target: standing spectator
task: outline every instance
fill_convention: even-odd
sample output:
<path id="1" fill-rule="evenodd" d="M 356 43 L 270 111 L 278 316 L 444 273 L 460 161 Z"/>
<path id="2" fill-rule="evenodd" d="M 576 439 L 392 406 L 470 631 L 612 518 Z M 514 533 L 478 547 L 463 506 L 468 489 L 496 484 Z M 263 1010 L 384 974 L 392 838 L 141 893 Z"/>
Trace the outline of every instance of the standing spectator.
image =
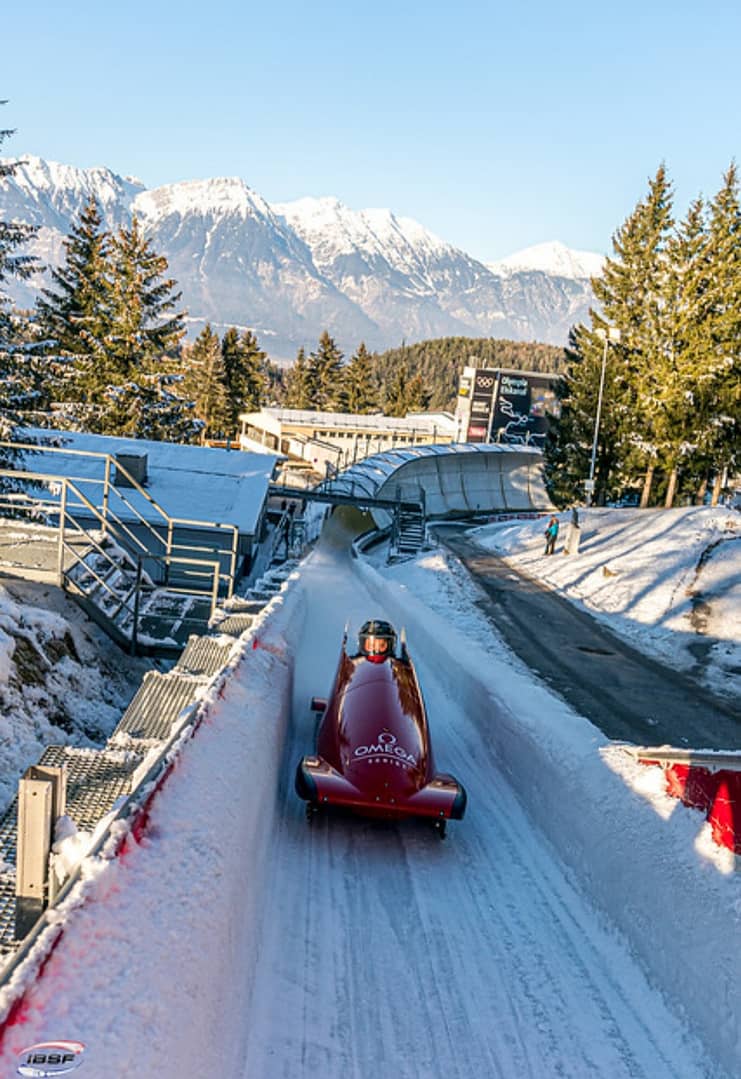
<path id="1" fill-rule="evenodd" d="M 552 516 L 545 531 L 546 541 L 545 554 L 550 555 L 554 553 L 555 547 L 559 529 L 559 522 L 557 516 Z"/>

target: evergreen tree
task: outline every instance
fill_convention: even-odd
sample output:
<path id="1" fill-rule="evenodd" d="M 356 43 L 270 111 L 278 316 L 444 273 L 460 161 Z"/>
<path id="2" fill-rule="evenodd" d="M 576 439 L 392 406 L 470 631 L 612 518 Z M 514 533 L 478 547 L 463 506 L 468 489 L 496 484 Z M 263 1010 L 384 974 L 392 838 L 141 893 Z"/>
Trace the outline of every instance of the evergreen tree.
<path id="1" fill-rule="evenodd" d="M 347 410 L 354 414 L 365 414 L 372 413 L 378 410 L 378 402 L 376 389 L 373 376 L 373 360 L 364 343 L 361 343 L 345 369 L 345 385 Z"/>
<path id="2" fill-rule="evenodd" d="M 121 228 L 111 244 L 111 326 L 106 342 L 107 362 L 112 382 L 145 372 L 154 374 L 163 360 L 176 358 L 185 332 L 184 326 L 185 312 L 175 310 L 182 294 L 174 291 L 177 282 L 164 276 L 168 268 L 167 258 L 153 252 L 150 241 L 144 238 L 137 217 L 133 216 L 130 229 Z"/>
<path id="3" fill-rule="evenodd" d="M 79 356 L 102 355 L 109 328 L 111 307 L 111 285 L 108 277 L 110 241 L 110 235 L 102 229 L 102 223 L 95 198 L 91 197 L 83 209 L 77 222 L 64 242 L 65 265 L 50 270 L 51 278 L 56 289 L 44 288 L 37 303 L 39 324 L 43 332 L 60 355 L 74 358 Z"/>
<path id="4" fill-rule="evenodd" d="M 286 407 L 291 409 L 310 410 L 314 408 L 314 402 L 313 389 L 310 372 L 304 349 L 300 348 L 293 366 L 288 373 L 286 391 Z"/>
<path id="5" fill-rule="evenodd" d="M 519 342 L 489 338 L 450 337 L 431 340 L 401 347 L 372 355 L 373 376 L 377 399 L 382 402 L 386 395 L 386 388 L 395 377 L 401 364 L 410 378 L 419 373 L 429 399 L 427 407 L 434 410 L 454 410 L 462 368 L 466 365 L 477 367 L 499 367 L 540 372 L 557 373 L 564 368 L 564 349 L 533 342 Z"/>
<path id="6" fill-rule="evenodd" d="M 9 278 L 28 279 L 34 271 L 38 269 L 38 263 L 33 257 L 17 251 L 37 234 L 37 227 L 15 222 L 0 221 L 0 319 L 6 317 L 7 309 L 10 305 L 5 289 L 5 283 Z M 14 175 L 21 162 L 0 161 L 0 187 L 4 178 Z M 0 147 L 4 141 L 15 133 L 13 129 L 0 129 Z M 0 105 L 7 104 L 3 99 Z"/>
<path id="7" fill-rule="evenodd" d="M 649 184 L 649 191 L 613 238 L 614 255 L 607 260 L 602 277 L 593 279 L 593 289 L 608 322 L 620 330 L 624 377 L 613 380 L 613 388 L 617 395 L 627 394 L 631 400 L 621 400 L 627 423 L 632 427 L 634 451 L 647 468 L 642 505 L 647 503 L 655 468 L 666 448 L 667 438 L 662 393 L 669 364 L 671 332 L 667 322 L 665 295 L 667 268 L 666 250 L 673 225 L 672 210 L 672 190 L 663 163 Z M 615 402 L 607 395 L 602 408 L 609 412 Z"/>
<path id="8" fill-rule="evenodd" d="M 741 208 L 739 202 L 739 184 L 736 166 L 732 164 L 725 174 L 722 187 L 710 204 L 707 243 L 709 255 L 706 334 L 707 353 L 702 369 L 694 382 L 704 420 L 703 439 L 716 470 L 712 504 L 718 503 L 723 475 L 738 468 L 741 451 Z"/>
<path id="9" fill-rule="evenodd" d="M 266 353 L 260 349 L 256 336 L 250 331 L 246 331 L 240 336 L 237 329 L 232 327 L 224 334 L 221 345 L 232 412 L 232 427 L 236 430 L 239 414 L 257 410 L 261 406 L 266 386 L 265 366 L 267 358 Z"/>
<path id="10" fill-rule="evenodd" d="M 102 229 L 101 219 L 95 199 L 91 197 L 64 243 L 65 264 L 50 271 L 54 288 L 43 288 L 37 303 L 37 318 L 47 357 L 48 376 L 47 384 L 51 399 L 70 402 L 68 413 L 84 430 L 89 423 L 94 424 L 101 411 L 101 395 L 106 384 L 108 371 L 107 346 L 111 328 L 111 311 L 112 295 L 108 261 L 111 237 Z"/>
<path id="11" fill-rule="evenodd" d="M 167 260 L 154 252 L 143 235 L 136 217 L 112 239 L 104 230 L 95 199 L 89 199 L 65 244 L 65 264 L 51 272 L 54 288 L 44 289 L 37 305 L 39 325 L 45 341 L 48 373 L 47 383 L 54 406 L 53 425 L 107 434 L 154 438 L 167 441 L 192 440 L 197 433 L 191 403 L 176 393 L 178 379 L 175 362 L 184 332 L 184 313 L 175 311 L 181 293 L 174 293 L 175 282 L 166 276 Z"/>
<path id="12" fill-rule="evenodd" d="M 706 424 L 702 396 L 694 386 L 695 375 L 704 368 L 707 349 L 708 286 L 710 269 L 703 200 L 699 197 L 690 205 L 687 216 L 677 227 L 667 246 L 667 268 L 665 292 L 669 345 L 662 398 L 666 442 L 665 463 L 668 473 L 665 506 L 672 506 L 681 472 L 686 484 L 697 485 L 708 466 L 706 438 L 702 430 Z"/>
<path id="13" fill-rule="evenodd" d="M 589 475 L 605 342 L 593 331 L 581 325 L 572 328 L 566 353 L 567 365 L 564 373 L 555 384 L 555 394 L 559 404 L 559 416 L 552 417 L 544 448 L 544 467 L 547 490 L 557 505 L 564 506 L 583 499 L 584 481 Z M 602 505 L 619 485 L 621 462 L 625 453 L 629 427 L 614 387 L 621 384 L 623 360 L 613 344 L 607 347 L 603 400 L 611 403 L 601 411 L 594 476 L 595 483 L 594 502 Z"/>
<path id="14" fill-rule="evenodd" d="M 410 377 L 404 365 L 399 366 L 387 387 L 383 411 L 387 415 L 395 417 L 405 417 L 407 413 L 423 411 L 428 407 L 429 397 L 424 388 L 421 375 L 417 374 Z"/>
<path id="15" fill-rule="evenodd" d="M 34 363 L 28 344 L 28 329 L 27 320 L 22 313 L 13 308 L 6 291 L 6 283 L 10 278 L 27 279 L 38 267 L 36 260 L 18 250 L 35 235 L 37 228 L 28 225 L 0 220 L 0 440 L 9 440 L 17 437 L 17 427 L 21 419 L 20 413 L 35 405 L 37 394 Z M 5 447 L 0 447 L 0 469 L 10 469 L 19 463 L 20 454 Z M 0 187 L 5 177 L 13 175 L 20 163 L 0 162 Z M 0 145 L 14 133 L 11 129 L 0 130 Z M 0 490 L 7 489 L 13 485 L 0 478 Z"/>
<path id="16" fill-rule="evenodd" d="M 194 402 L 196 415 L 202 424 L 202 439 L 223 439 L 233 437 L 234 432 L 225 365 L 218 336 L 208 323 L 187 351 L 186 358 L 185 392 Z"/>
<path id="17" fill-rule="evenodd" d="M 333 339 L 325 329 L 320 337 L 318 349 L 310 354 L 307 366 L 307 370 L 312 402 L 311 408 L 321 411 L 346 411 L 346 399 L 344 382 L 343 355 Z"/>
<path id="18" fill-rule="evenodd" d="M 127 434 L 167 441 L 190 441 L 199 433 L 191 402 L 179 397 L 176 365 L 184 332 L 184 313 L 176 309 L 182 293 L 174 291 L 177 282 L 165 276 L 169 265 L 166 258 L 154 252 L 149 241 L 144 238 L 138 220 L 134 215 L 129 229 L 121 228 L 111 244 L 110 261 L 110 325 L 106 340 L 105 364 L 96 372 L 100 383 L 96 396 L 100 409 L 97 422 L 98 430 L 115 435 Z"/>
<path id="19" fill-rule="evenodd" d="M 111 384 L 105 388 L 101 402 L 99 417 L 95 425 L 98 433 L 178 443 L 191 443 L 197 441 L 201 435 L 203 426 L 197 415 L 193 401 L 174 392 L 164 380 L 153 383 L 135 381 Z M 74 426 L 74 412 L 69 421 L 61 426 Z M 91 425 L 87 430 L 95 430 Z"/>

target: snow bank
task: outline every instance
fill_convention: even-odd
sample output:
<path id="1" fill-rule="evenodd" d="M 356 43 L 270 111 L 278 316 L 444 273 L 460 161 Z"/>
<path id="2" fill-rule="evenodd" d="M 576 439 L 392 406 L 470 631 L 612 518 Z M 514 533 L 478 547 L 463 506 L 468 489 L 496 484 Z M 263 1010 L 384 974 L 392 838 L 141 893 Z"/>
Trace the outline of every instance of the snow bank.
<path id="1" fill-rule="evenodd" d="M 47 745 L 99 746 L 115 726 L 128 703 L 144 670 L 152 664 L 122 655 L 60 590 L 49 585 L 7 580 L 0 587 L 0 708 L 3 718 L 0 734 L 0 811 L 5 808 L 16 794 L 18 779 L 29 765 L 36 763 Z"/>
<path id="2" fill-rule="evenodd" d="M 395 581 L 385 579 L 368 563 L 358 560 L 355 568 L 385 611 L 407 627 L 410 649 L 420 668 L 434 669 L 435 677 L 479 729 L 487 731 L 504 773 L 520 801 L 589 894 L 627 938 L 647 973 L 693 1026 L 730 1074 L 738 1074 L 741 1063 L 741 938 L 741 876 L 725 873 L 706 840 L 701 816 L 672 801 L 662 818 L 656 811 L 656 792 L 641 790 L 641 777 L 633 775 L 633 790 L 624 776 L 632 765 L 617 760 L 605 736 L 543 686 L 502 648 L 474 611 L 466 633 L 462 615 L 457 628 L 450 617 L 451 597 L 441 602 L 442 617 L 411 596 L 404 579 L 414 580 L 415 568 L 394 570 Z M 455 606 L 464 611 L 459 592 Z"/>
<path id="3" fill-rule="evenodd" d="M 118 860 L 82 867 L 88 876 L 97 873 L 85 906 L 65 913 L 65 931 L 42 976 L 26 995 L 20 1021 L 8 1028 L 0 1057 L 0 1073 L 9 1074 L 17 1052 L 34 1042 L 72 1037 L 86 1044 L 85 1074 L 92 1077 L 177 1075 L 181 1079 L 197 1079 L 211 1073 L 214 1060 L 224 1062 L 224 1074 L 237 1074 L 242 1047 L 232 1041 L 249 1001 L 262 917 L 264 880 L 269 866 L 268 844 L 291 694 L 292 656 L 286 637 L 299 638 L 303 615 L 301 590 L 290 585 L 241 638 L 227 673 L 211 685 L 201 707 L 201 722 L 192 743 L 185 744 L 172 772 L 152 803 L 147 829 L 137 845 L 131 837 Z"/>

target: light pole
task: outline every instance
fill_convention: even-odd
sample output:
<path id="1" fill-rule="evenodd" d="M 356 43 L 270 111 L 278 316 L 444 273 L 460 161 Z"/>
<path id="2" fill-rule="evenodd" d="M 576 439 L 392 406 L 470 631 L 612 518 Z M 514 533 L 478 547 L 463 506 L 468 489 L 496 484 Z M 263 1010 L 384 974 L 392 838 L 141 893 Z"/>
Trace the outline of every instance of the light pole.
<path id="1" fill-rule="evenodd" d="M 604 343 L 596 414 L 588 480 L 585 483 L 586 505 L 591 506 L 595 483 L 594 478 L 598 438 L 603 396 L 608 345 L 611 340 L 614 344 L 619 343 L 621 335 L 620 330 L 615 327 L 600 327 L 594 332 Z"/>

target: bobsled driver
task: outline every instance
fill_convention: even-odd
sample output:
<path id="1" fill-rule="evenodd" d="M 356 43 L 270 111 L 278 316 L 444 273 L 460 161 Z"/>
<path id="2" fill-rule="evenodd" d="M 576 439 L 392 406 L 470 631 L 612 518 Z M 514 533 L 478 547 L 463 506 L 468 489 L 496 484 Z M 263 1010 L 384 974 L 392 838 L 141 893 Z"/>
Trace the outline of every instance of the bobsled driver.
<path id="1" fill-rule="evenodd" d="M 380 620 L 371 620 L 364 623 L 360 630 L 358 640 L 360 654 L 372 662 L 382 662 L 388 657 L 394 655 L 396 646 L 396 634 L 390 623 Z"/>

